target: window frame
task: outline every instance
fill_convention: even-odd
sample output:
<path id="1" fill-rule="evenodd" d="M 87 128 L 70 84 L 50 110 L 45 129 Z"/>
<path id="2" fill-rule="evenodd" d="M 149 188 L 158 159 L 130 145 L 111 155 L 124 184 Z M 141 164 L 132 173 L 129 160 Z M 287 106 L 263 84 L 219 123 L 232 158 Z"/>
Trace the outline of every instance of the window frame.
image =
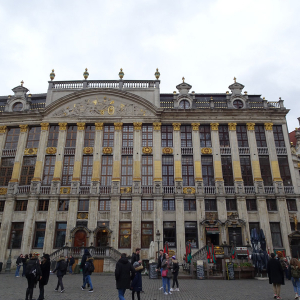
<path id="1" fill-rule="evenodd" d="M 13 157 L 2 157 L 1 161 L 0 172 L 0 186 L 8 186 L 8 184 L 12 176 L 13 169 L 15 161 L 15 158 Z M 7 166 L 3 164 L 6 163 L 7 161 Z M 12 165 L 9 165 L 10 164 Z"/>
<path id="2" fill-rule="evenodd" d="M 286 200 L 287 206 L 288 211 L 298 211 L 297 207 L 297 203 L 296 199 L 291 199 L 287 198 Z"/>
<path id="3" fill-rule="evenodd" d="M 77 133 L 77 126 L 75 125 L 69 125 L 67 129 L 66 139 L 65 144 L 65 148 L 74 148 L 76 147 Z"/>
<path id="4" fill-rule="evenodd" d="M 12 236 L 12 232 L 14 231 L 16 232 L 15 235 L 12 245 L 12 249 L 21 249 L 22 244 L 23 232 L 24 226 L 24 222 L 12 222 L 11 225 L 11 229 L 10 234 L 9 241 L 7 249 L 10 249 L 10 247 Z M 20 227 L 18 228 L 16 228 L 16 225 L 20 225 Z M 20 236 L 19 239 L 17 239 L 18 235 L 19 232 Z"/>
<path id="5" fill-rule="evenodd" d="M 120 199 L 120 211 L 132 211 L 132 199 Z"/>
<path id="6" fill-rule="evenodd" d="M 22 186 L 30 185 L 32 180 L 34 176 L 35 167 L 36 165 L 36 161 L 37 157 L 35 156 L 24 156 L 23 159 L 23 163 L 22 165 L 20 178 L 19 185 Z"/>
<path id="7" fill-rule="evenodd" d="M 90 186 L 92 181 L 93 165 L 93 156 L 91 155 L 83 155 L 82 160 L 81 174 L 81 178 L 80 185 L 83 186 Z"/>
<path id="8" fill-rule="evenodd" d="M 153 147 L 153 126 L 151 125 L 144 125 L 143 123 L 142 128 L 142 147 Z"/>
<path id="9" fill-rule="evenodd" d="M 266 138 L 265 129 L 264 125 L 255 125 L 255 135 L 257 147 L 267 147 L 267 143 Z"/>
<path id="10" fill-rule="evenodd" d="M 132 222 L 119 222 L 119 241 L 118 239 L 119 248 L 124 249 L 131 248 L 131 244 L 132 226 Z M 122 239 L 123 235 L 129 242 L 129 244 L 124 245 Z M 129 232 L 127 233 L 122 233 L 121 235 L 121 229 L 128 230 L 129 228 Z M 126 225 L 124 224 L 130 225 L 127 227 L 122 227 L 122 225 Z M 124 236 L 128 235 L 128 239 Z"/>
<path id="11" fill-rule="evenodd" d="M 219 125 L 218 129 L 219 133 L 219 139 L 220 147 L 230 147 L 230 141 L 228 125 Z"/>
<path id="12" fill-rule="evenodd" d="M 56 222 L 55 229 L 55 234 L 53 242 L 53 248 L 55 249 L 62 248 L 65 244 L 66 240 L 66 236 L 67 222 Z M 65 232 L 65 238 L 63 243 L 61 240 L 61 244 L 62 245 L 58 244 L 58 237 L 59 239 L 58 234 L 60 232 Z M 59 225 L 65 225 L 65 228 L 59 229 Z"/>
<path id="13" fill-rule="evenodd" d="M 173 126 L 171 125 L 162 125 L 161 128 L 161 141 L 162 147 L 173 147 Z"/>
<path id="14" fill-rule="evenodd" d="M 133 147 L 133 134 L 134 132 L 133 125 L 131 125 L 125 124 L 127 125 L 123 125 L 122 130 L 122 147 Z"/>
<path id="15" fill-rule="evenodd" d="M 89 199 L 79 199 L 78 202 L 78 212 L 89 212 Z"/>
<path id="16" fill-rule="evenodd" d="M 247 129 L 246 125 L 237 125 L 236 128 L 236 132 L 238 144 L 238 147 L 249 147 L 249 143 L 248 138 Z"/>
<path id="17" fill-rule="evenodd" d="M 275 147 L 286 147 L 284 139 L 283 128 L 282 130 L 282 125 L 273 125 L 273 134 L 275 145 Z"/>
<path id="18" fill-rule="evenodd" d="M 185 221 L 185 244 L 188 244 L 186 243 L 191 242 L 191 248 L 198 248 L 198 230 L 197 221 Z M 195 242 L 194 243 L 190 241 L 189 237 L 188 239 L 188 235 L 189 233 L 192 237 L 194 234 L 195 240 Z M 187 224 L 192 224 L 192 223 L 196 226 L 192 227 L 187 226 Z M 187 229 L 188 227 L 188 231 Z"/>
<path id="19" fill-rule="evenodd" d="M 27 138 L 26 148 L 38 148 L 39 144 L 41 131 L 41 127 L 35 126 L 34 126 L 29 129 L 29 130 Z"/>
<path id="20" fill-rule="evenodd" d="M 113 156 L 111 155 L 102 155 L 101 168 L 101 174 L 100 185 L 103 186 L 111 186 L 112 184 L 113 165 Z"/>
<path id="21" fill-rule="evenodd" d="M 171 155 L 162 155 L 162 172 L 163 186 L 175 186 L 174 173 L 174 157 Z"/>
<path id="22" fill-rule="evenodd" d="M 94 147 L 95 137 L 95 125 L 87 125 L 85 128 L 84 143 L 84 147 Z"/>
<path id="23" fill-rule="evenodd" d="M 141 180 L 142 178 L 141 185 L 144 186 L 153 186 L 153 156 L 151 155 L 142 155 L 142 165 Z"/>
<path id="24" fill-rule="evenodd" d="M 115 133 L 114 125 L 104 125 L 103 132 L 103 147 L 114 147 L 114 131 Z"/>
<path id="25" fill-rule="evenodd" d="M 226 199 L 226 207 L 227 211 L 232 212 L 236 212 L 237 210 L 237 200 L 235 199 Z"/>
<path id="26" fill-rule="evenodd" d="M 201 148 L 206 147 L 210 148 L 212 147 L 211 134 L 211 126 L 209 125 L 200 125 L 199 128 L 200 146 Z"/>
<path id="27" fill-rule="evenodd" d="M 258 211 L 257 206 L 257 200 L 255 199 L 246 199 L 246 203 L 247 211 Z"/>
<path id="28" fill-rule="evenodd" d="M 149 248 L 151 241 L 154 241 L 154 226 L 153 221 L 142 221 L 141 224 L 141 248 Z M 152 230 L 152 234 L 144 234 L 143 231 L 146 230 Z M 143 225 L 152 225 L 152 227 L 146 228 L 143 227 Z M 142 238 L 148 239 L 148 241 L 146 241 Z"/>
<path id="29" fill-rule="evenodd" d="M 181 147 L 182 148 L 189 147 L 193 147 L 192 136 L 192 129 L 191 125 L 182 125 L 180 128 Z"/>
<path id="30" fill-rule="evenodd" d="M 59 134 L 59 126 L 57 125 L 50 125 L 48 139 L 47 143 L 47 147 L 57 147 Z"/>
<path id="31" fill-rule="evenodd" d="M 48 211 L 49 207 L 49 200 L 39 199 L 38 202 L 38 209 L 36 210 L 41 211 Z"/>
<path id="32" fill-rule="evenodd" d="M 205 199 L 205 212 L 216 212 L 218 211 L 217 207 L 217 203 L 216 199 Z"/>
<path id="33" fill-rule="evenodd" d="M 14 211 L 27 211 L 28 201 L 29 200 L 16 200 L 15 203 L 15 207 Z"/>
<path id="34" fill-rule="evenodd" d="M 121 160 L 122 158 L 121 173 L 121 186 L 127 186 L 131 187 L 133 182 L 133 156 L 131 155 L 122 155 Z"/>
<path id="35" fill-rule="evenodd" d="M 196 200 L 194 199 L 184 199 L 184 211 L 196 211 Z"/>
<path id="36" fill-rule="evenodd" d="M 201 158 L 202 175 L 203 179 L 203 185 L 206 186 L 215 186 L 214 167 L 213 160 L 213 156 L 211 155 L 202 155 Z"/>
<path id="37" fill-rule="evenodd" d="M 224 186 L 234 186 L 233 168 L 232 165 L 232 159 L 231 155 L 221 155 L 221 157 L 222 173 L 224 182 Z"/>
<path id="38" fill-rule="evenodd" d="M 274 248 L 283 248 L 282 236 L 280 222 L 270 222 L 270 227 L 272 242 Z M 279 242 L 281 243 L 277 244 L 275 242 L 275 236 L 273 235 L 278 235 L 279 239 L 280 239 Z M 278 224 L 278 228 L 275 228 L 275 224 L 277 226 Z M 273 230 L 276 229 L 275 231 Z"/>
<path id="39" fill-rule="evenodd" d="M 54 173 L 55 166 L 56 160 L 56 156 L 50 155 L 46 155 L 45 158 L 43 173 L 42 184 L 42 186 L 51 186 L 52 181 Z"/>
<path id="40" fill-rule="evenodd" d="M 153 211 L 154 209 L 154 200 L 152 199 L 142 199 L 141 202 L 141 211 Z"/>
<path id="41" fill-rule="evenodd" d="M 182 172 L 183 186 L 189 187 L 191 186 L 195 186 L 194 171 L 194 164 L 193 155 L 182 155 L 181 160 L 182 168 Z"/>
<path id="42" fill-rule="evenodd" d="M 73 155 L 65 155 L 63 161 L 63 167 L 61 179 L 61 186 L 71 186 L 71 184 L 73 177 L 74 166 L 75 160 L 75 156 Z"/>
<path id="43" fill-rule="evenodd" d="M 33 242 L 32 248 L 35 249 L 43 249 L 44 245 L 45 238 L 46 226 L 46 222 L 35 222 L 35 226 Z M 40 247 L 37 246 L 37 239 L 36 241 L 37 236 L 37 232 L 43 232 L 44 236 L 43 234 L 43 245 Z M 38 224 L 44 224 L 45 227 L 43 228 L 37 228 L 38 226 Z"/>
<path id="44" fill-rule="evenodd" d="M 111 207 L 111 201 L 107 199 L 100 199 L 99 201 L 98 210 L 101 211 L 110 211 Z M 102 208 L 103 206 L 103 210 Z"/>
<path id="45" fill-rule="evenodd" d="M 58 201 L 58 206 L 57 211 L 68 211 L 69 205 L 69 199 L 61 199 L 59 200 Z"/>
<path id="46" fill-rule="evenodd" d="M 291 173 L 289 165 L 288 156 L 286 155 L 278 155 L 278 162 L 280 173 L 281 178 L 284 186 L 293 186 L 292 180 Z"/>
<path id="47" fill-rule="evenodd" d="M 163 199 L 163 211 L 176 211 L 176 208 L 175 199 Z"/>
<path id="48" fill-rule="evenodd" d="M 244 186 L 254 186 L 253 176 L 252 169 L 251 159 L 250 155 L 240 155 L 240 163 L 242 178 L 244 182 Z"/>
<path id="49" fill-rule="evenodd" d="M 12 127 L 7 130 L 6 138 L 4 148 L 6 150 L 13 149 L 17 149 L 18 145 L 19 138 L 20 134 L 20 128 L 18 127 Z M 10 139 L 11 139 L 11 141 L 7 141 Z"/>
<path id="50" fill-rule="evenodd" d="M 266 199 L 266 203 L 268 212 L 274 212 L 278 211 L 277 200 L 275 199 Z"/>
<path id="51" fill-rule="evenodd" d="M 269 157 L 268 155 L 259 155 L 259 162 L 261 173 L 262 178 L 264 183 L 264 186 L 273 186 L 273 181 Z"/>
<path id="52" fill-rule="evenodd" d="M 163 221 L 163 244 L 166 244 L 164 243 L 169 242 L 169 248 L 176 248 L 177 240 L 176 223 L 175 221 Z M 166 236 L 166 230 L 170 232 L 173 230 L 175 232 L 172 235 Z M 165 225 L 169 223 L 170 225 L 173 224 L 174 224 L 173 227 L 166 227 Z"/>

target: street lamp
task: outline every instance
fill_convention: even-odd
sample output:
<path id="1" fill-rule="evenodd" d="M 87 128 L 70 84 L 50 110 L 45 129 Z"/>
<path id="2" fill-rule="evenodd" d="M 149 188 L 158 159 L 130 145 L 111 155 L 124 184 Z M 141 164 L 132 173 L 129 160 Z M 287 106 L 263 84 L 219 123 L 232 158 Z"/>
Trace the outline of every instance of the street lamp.
<path id="1" fill-rule="evenodd" d="M 159 231 L 160 230 L 157 230 L 156 235 L 157 240 L 156 241 L 158 244 L 158 256 L 159 254 L 160 246 L 159 248 L 160 242 L 160 235 L 161 235 Z"/>
<path id="2" fill-rule="evenodd" d="M 10 251 L 8 259 L 6 263 L 6 267 L 5 272 L 8 273 L 11 271 L 11 262 L 12 264 L 11 259 L 12 247 L 14 240 L 16 231 L 14 229 L 12 232 L 10 247 Z"/>

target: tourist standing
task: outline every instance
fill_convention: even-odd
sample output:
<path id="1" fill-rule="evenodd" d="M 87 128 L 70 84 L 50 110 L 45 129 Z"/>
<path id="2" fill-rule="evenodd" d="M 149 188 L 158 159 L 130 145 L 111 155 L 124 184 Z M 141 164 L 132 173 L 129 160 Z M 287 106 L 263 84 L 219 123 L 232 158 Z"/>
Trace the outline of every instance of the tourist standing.
<path id="1" fill-rule="evenodd" d="M 278 259 L 275 258 L 275 254 L 273 252 L 271 255 L 271 258 L 268 263 L 267 270 L 269 278 L 269 283 L 272 284 L 273 284 L 274 295 L 274 299 L 282 299 L 280 296 L 281 285 L 284 285 L 284 272 L 281 264 Z"/>
<path id="2" fill-rule="evenodd" d="M 17 268 L 15 273 L 15 277 L 20 277 L 19 274 L 20 269 L 22 265 L 22 262 L 23 256 L 21 253 L 20 256 L 17 258 L 16 263 Z"/>
<path id="3" fill-rule="evenodd" d="M 158 262 L 156 270 L 156 273 L 159 269 L 162 275 L 162 263 L 163 261 L 166 257 L 164 251 L 161 249 L 159 252 L 160 254 L 158 258 Z M 162 285 L 159 289 L 159 290 L 163 289 L 163 277 L 162 279 Z"/>
<path id="4" fill-rule="evenodd" d="M 134 295 L 136 291 L 137 294 L 137 299 L 140 300 L 140 294 L 142 291 L 142 278 L 141 271 L 143 270 L 143 266 L 137 261 L 135 263 L 134 261 L 133 267 L 134 267 L 136 272 L 134 278 L 131 283 L 132 296 L 132 300 L 134 300 Z"/>
<path id="5" fill-rule="evenodd" d="M 132 266 L 135 262 L 138 262 L 140 265 L 142 262 L 140 259 L 140 253 L 141 249 L 140 248 L 136 248 L 136 252 L 132 254 L 131 262 Z"/>
<path id="6" fill-rule="evenodd" d="M 26 276 L 25 275 L 26 270 L 27 262 L 29 259 L 28 253 L 27 255 L 26 253 L 25 257 L 22 258 L 23 268 L 22 277 Z"/>
<path id="7" fill-rule="evenodd" d="M 71 255 L 70 254 L 68 261 L 69 270 L 69 274 L 72 274 L 73 273 L 72 269 L 75 262 L 75 260 L 73 256 Z"/>
<path id="8" fill-rule="evenodd" d="M 84 253 L 81 260 L 80 269 L 82 270 L 82 274 L 83 272 L 87 258 L 91 256 L 87 248 L 86 250 L 85 248 Z M 83 286 L 85 283 L 85 277 L 83 273 Z"/>
<path id="9" fill-rule="evenodd" d="M 26 275 L 28 286 L 26 292 L 26 300 L 32 300 L 33 294 L 33 289 L 34 289 L 36 285 L 38 280 L 41 280 L 42 276 L 39 259 L 38 258 L 39 254 L 35 252 L 28 261 L 26 267 L 25 275 Z"/>
<path id="10" fill-rule="evenodd" d="M 40 294 L 38 299 L 36 300 L 43 300 L 44 298 L 44 286 L 47 285 L 49 279 L 50 271 L 50 258 L 49 254 L 44 254 L 42 258 L 42 260 L 40 266 L 42 274 L 42 278 L 39 282 L 39 286 Z"/>
<path id="11" fill-rule="evenodd" d="M 291 278 L 295 294 L 295 299 L 299 299 L 300 293 L 300 263 L 296 258 L 292 258 L 290 262 L 289 269 L 289 277 Z"/>
<path id="12" fill-rule="evenodd" d="M 81 287 L 83 291 L 84 290 L 87 283 L 90 287 L 89 292 L 93 292 L 93 286 L 91 281 L 91 277 L 90 277 L 92 273 L 93 273 L 95 268 L 93 263 L 94 259 L 93 257 L 89 256 L 86 261 L 83 271 L 83 273 L 85 280 L 83 286 Z"/>
<path id="13" fill-rule="evenodd" d="M 172 262 L 173 266 L 172 270 L 173 280 L 172 289 L 171 287 L 170 291 L 179 291 L 178 277 L 179 267 L 178 261 L 176 260 L 176 256 L 174 256 L 176 255 L 172 256 Z M 176 283 L 177 288 L 175 289 L 174 290 L 175 284 Z"/>
<path id="14" fill-rule="evenodd" d="M 162 265 L 163 270 L 162 271 L 163 285 L 164 293 L 165 295 L 170 294 L 172 294 L 170 290 L 170 278 L 172 278 L 172 270 L 171 272 L 172 266 L 172 260 L 170 259 L 168 254 L 166 252 L 165 257 L 167 257 L 163 260 Z M 168 290 L 167 288 L 168 285 Z"/>
<path id="15" fill-rule="evenodd" d="M 130 289 L 130 285 L 131 277 L 135 274 L 135 270 L 134 268 L 128 260 L 128 259 L 125 253 L 122 253 L 120 258 L 116 265 L 115 274 L 116 283 L 116 287 L 118 290 L 119 300 L 125 300 L 124 296 L 126 289 Z"/>
<path id="16" fill-rule="evenodd" d="M 53 272 L 54 274 L 57 270 L 57 279 L 58 277 L 57 288 L 56 286 L 55 291 L 58 291 L 60 285 L 61 289 L 61 293 L 63 293 L 65 290 L 63 284 L 63 280 L 62 282 L 63 277 L 66 273 L 67 269 L 67 261 L 66 263 L 65 258 L 63 255 L 58 259 L 55 270 Z"/>

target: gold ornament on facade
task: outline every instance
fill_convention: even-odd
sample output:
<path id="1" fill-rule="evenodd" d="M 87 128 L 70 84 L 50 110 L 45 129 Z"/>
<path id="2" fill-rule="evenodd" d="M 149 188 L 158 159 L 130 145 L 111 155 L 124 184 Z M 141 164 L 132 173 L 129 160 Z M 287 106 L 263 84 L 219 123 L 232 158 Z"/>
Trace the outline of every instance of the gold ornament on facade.
<path id="1" fill-rule="evenodd" d="M 71 187 L 61 187 L 60 190 L 60 194 L 70 194 L 71 190 Z"/>
<path id="2" fill-rule="evenodd" d="M 28 129 L 28 125 L 20 125 L 18 126 L 22 129 L 19 131 L 24 132 L 26 133 Z"/>
<path id="3" fill-rule="evenodd" d="M 146 154 L 151 154 L 152 152 L 152 147 L 143 147 L 142 150 L 143 153 Z"/>
<path id="4" fill-rule="evenodd" d="M 84 147 L 83 152 L 85 154 L 93 154 L 93 147 Z"/>
<path id="5" fill-rule="evenodd" d="M 200 123 L 191 123 L 192 129 L 192 130 L 196 131 L 200 131 L 199 130 Z"/>
<path id="6" fill-rule="evenodd" d="M 95 123 L 95 130 L 103 130 L 103 124 L 105 123 Z"/>
<path id="7" fill-rule="evenodd" d="M 3 125 L 5 126 L 0 126 L 0 133 L 5 133 L 6 131 L 7 126 Z"/>
<path id="8" fill-rule="evenodd" d="M 59 130 L 66 130 L 67 128 L 67 123 L 58 123 L 59 127 Z"/>
<path id="9" fill-rule="evenodd" d="M 196 191 L 195 188 L 191 187 L 187 187 L 183 188 L 183 193 L 186 194 L 195 194 Z"/>
<path id="10" fill-rule="evenodd" d="M 255 123 L 246 123 L 247 129 L 248 130 L 255 130 Z"/>
<path id="11" fill-rule="evenodd" d="M 113 148 L 111 147 L 104 147 L 102 150 L 103 154 L 112 154 L 113 150 Z"/>
<path id="12" fill-rule="evenodd" d="M 153 129 L 156 130 L 161 130 L 161 123 L 159 122 L 154 122 L 153 125 Z"/>
<path id="13" fill-rule="evenodd" d="M 298 163 L 298 168 L 300 168 L 300 163 Z"/>
<path id="14" fill-rule="evenodd" d="M 77 129 L 80 130 L 84 130 L 85 128 L 85 123 L 77 123 Z"/>
<path id="15" fill-rule="evenodd" d="M 36 155 L 38 150 L 38 148 L 26 148 L 24 151 L 24 155 Z"/>
<path id="16" fill-rule="evenodd" d="M 155 74 L 154 74 L 156 79 L 158 80 L 160 76 L 160 73 L 157 67 Z"/>
<path id="17" fill-rule="evenodd" d="M 275 178 L 272 180 L 276 182 L 277 181 L 282 182 L 283 181 L 282 178 Z"/>
<path id="18" fill-rule="evenodd" d="M 7 188 L 0 188 L 0 195 L 4 195 L 7 194 Z"/>
<path id="19" fill-rule="evenodd" d="M 235 178 L 234 181 L 241 182 L 243 182 L 243 179 L 241 178 Z"/>
<path id="20" fill-rule="evenodd" d="M 120 123 L 114 123 L 115 130 L 122 130 L 123 123 L 119 122 Z"/>
<path id="21" fill-rule="evenodd" d="M 57 150 L 57 148 L 55 147 L 49 147 L 46 149 L 46 153 L 49 154 L 56 154 Z"/>
<path id="22" fill-rule="evenodd" d="M 237 123 L 228 123 L 228 126 L 229 130 L 234 131 L 236 130 Z"/>
<path id="23" fill-rule="evenodd" d="M 77 219 L 79 219 L 83 220 L 88 219 L 88 212 L 79 212 L 77 215 Z"/>
<path id="24" fill-rule="evenodd" d="M 265 127 L 265 130 L 273 130 L 273 123 L 264 123 Z"/>
<path id="25" fill-rule="evenodd" d="M 142 122 L 135 122 L 133 123 L 134 129 L 135 130 L 141 130 L 142 128 Z"/>
<path id="26" fill-rule="evenodd" d="M 218 130 L 219 123 L 212 123 L 210 124 L 211 126 L 211 130 Z"/>
<path id="27" fill-rule="evenodd" d="M 115 110 L 114 106 L 109 106 L 108 109 L 108 113 L 109 115 L 113 115 L 115 111 Z"/>
<path id="28" fill-rule="evenodd" d="M 48 130 L 49 126 L 49 123 L 40 123 L 41 127 L 41 130 Z"/>
<path id="29" fill-rule="evenodd" d="M 174 132 L 175 131 L 179 131 L 180 129 L 181 123 L 172 123 L 173 127 Z"/>
<path id="30" fill-rule="evenodd" d="M 207 148 L 202 148 L 201 151 L 202 154 L 207 154 L 205 155 L 209 154 L 212 154 L 212 149 L 210 148 L 205 147 Z"/>
<path id="31" fill-rule="evenodd" d="M 162 149 L 163 154 L 173 154 L 173 149 L 169 147 L 166 147 Z"/>
<path id="32" fill-rule="evenodd" d="M 120 192 L 121 194 L 126 193 L 131 193 L 132 191 L 132 187 L 123 187 L 125 188 L 120 188 Z"/>
<path id="33" fill-rule="evenodd" d="M 32 181 L 39 182 L 42 180 L 38 177 L 34 177 L 33 179 L 32 177 Z"/>

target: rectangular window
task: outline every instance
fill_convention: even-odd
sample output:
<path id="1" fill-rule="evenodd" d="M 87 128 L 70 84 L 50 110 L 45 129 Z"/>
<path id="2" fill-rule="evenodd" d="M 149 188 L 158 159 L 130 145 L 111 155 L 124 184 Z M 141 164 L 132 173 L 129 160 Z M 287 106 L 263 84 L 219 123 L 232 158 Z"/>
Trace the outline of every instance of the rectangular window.
<path id="1" fill-rule="evenodd" d="M 143 155 L 142 158 L 142 186 L 152 186 L 153 184 L 153 156 L 147 155 Z"/>
<path id="2" fill-rule="evenodd" d="M 174 161 L 173 156 L 162 155 L 162 166 L 163 186 L 174 186 Z"/>
<path id="3" fill-rule="evenodd" d="M 17 149 L 18 143 L 20 132 L 20 128 L 9 128 L 7 133 L 6 140 L 5 144 L 4 149 Z"/>
<path id="4" fill-rule="evenodd" d="M 28 202 L 27 200 L 16 200 L 15 207 L 15 211 L 25 211 L 27 210 L 27 206 Z"/>
<path id="5" fill-rule="evenodd" d="M 105 155 L 102 156 L 101 173 L 101 186 L 111 186 L 112 178 L 113 159 L 113 156 Z"/>
<path id="6" fill-rule="evenodd" d="M 103 135 L 103 147 L 113 147 L 114 145 L 114 126 L 112 125 L 106 125 L 104 126 Z"/>
<path id="7" fill-rule="evenodd" d="M 183 186 L 193 186 L 195 185 L 194 178 L 194 164 L 193 157 L 192 155 L 188 156 L 187 155 L 183 155 L 181 160 L 182 162 L 182 170 Z"/>
<path id="8" fill-rule="evenodd" d="M 226 155 L 222 155 L 221 158 L 222 169 L 224 184 L 224 186 L 234 186 L 233 172 L 232 165 L 232 159 L 230 155 L 224 156 Z"/>
<path id="9" fill-rule="evenodd" d="M 151 241 L 154 241 L 153 236 L 153 222 L 142 222 L 141 225 L 142 225 L 141 240 L 141 248 L 149 248 Z"/>
<path id="10" fill-rule="evenodd" d="M 58 211 L 68 211 L 69 204 L 69 200 L 59 200 L 58 203 Z"/>
<path id="11" fill-rule="evenodd" d="M 228 127 L 227 125 L 220 125 L 219 128 L 219 137 L 220 147 L 230 147 L 230 143 Z"/>
<path id="12" fill-rule="evenodd" d="M 217 204 L 216 199 L 205 199 L 205 211 L 217 211 Z"/>
<path id="13" fill-rule="evenodd" d="M 200 135 L 200 146 L 203 147 L 212 147 L 211 138 L 211 132 L 210 125 L 200 125 L 199 129 Z"/>
<path id="14" fill-rule="evenodd" d="M 264 125 L 255 125 L 255 135 L 256 139 L 257 147 L 267 147 L 266 137 L 265 134 L 265 130 Z"/>
<path id="15" fill-rule="evenodd" d="M 84 143 L 84 147 L 94 147 L 95 131 L 95 126 L 93 125 L 88 125 L 87 127 L 86 125 L 85 132 Z"/>
<path id="16" fill-rule="evenodd" d="M 49 204 L 49 200 L 39 200 L 38 205 L 38 211 L 48 211 Z"/>
<path id="17" fill-rule="evenodd" d="M 240 156 L 240 162 L 241 168 L 242 178 L 244 182 L 244 186 L 252 186 L 254 185 L 253 182 L 252 172 L 250 156 Z"/>
<path id="18" fill-rule="evenodd" d="M 78 203 L 78 211 L 81 212 L 88 212 L 89 210 L 89 200 L 79 200 Z"/>
<path id="19" fill-rule="evenodd" d="M 161 137 L 162 147 L 173 147 L 173 126 L 169 125 L 162 125 L 161 128 Z"/>
<path id="20" fill-rule="evenodd" d="M 20 182 L 20 186 L 25 185 L 30 185 L 31 183 L 31 181 L 34 175 L 35 164 L 36 162 L 36 157 L 24 157 L 23 159 L 23 163 L 21 171 Z"/>
<path id="21" fill-rule="evenodd" d="M 142 147 L 153 147 L 153 126 L 151 125 L 143 125 L 142 128 Z"/>
<path id="22" fill-rule="evenodd" d="M 132 209 L 132 200 L 130 199 L 126 199 L 124 200 L 120 200 L 120 211 L 131 211 Z"/>
<path id="23" fill-rule="evenodd" d="M 93 167 L 93 156 L 91 155 L 84 155 L 82 159 L 82 163 L 81 178 L 81 185 L 84 186 L 89 186 L 91 183 Z"/>
<path id="24" fill-rule="evenodd" d="M 190 199 L 185 199 L 184 202 L 184 211 L 196 211 L 196 200 Z"/>
<path id="25" fill-rule="evenodd" d="M 119 225 L 119 248 L 131 248 L 131 222 L 120 222 Z"/>
<path id="26" fill-rule="evenodd" d="M 251 234 L 251 230 L 255 228 L 258 233 L 260 229 L 260 223 L 258 222 L 249 222 L 249 229 Z"/>
<path id="27" fill-rule="evenodd" d="M 154 203 L 153 200 L 142 200 L 141 203 L 141 210 L 144 211 L 153 211 L 154 207 Z"/>
<path id="28" fill-rule="evenodd" d="M 181 147 L 192 147 L 192 130 L 191 126 L 185 125 L 184 125 L 180 127 L 181 135 Z"/>
<path id="29" fill-rule="evenodd" d="M 0 176 L 0 186 L 8 186 L 8 184 L 11 178 L 13 170 L 14 162 L 14 158 L 3 158 L 1 159 Z"/>
<path id="30" fill-rule="evenodd" d="M 213 157 L 211 156 L 202 155 L 201 159 L 202 167 L 203 182 L 204 186 L 215 186 L 214 174 L 213 163 Z"/>
<path id="31" fill-rule="evenodd" d="M 21 249 L 22 239 L 24 223 L 22 222 L 13 222 L 11 227 L 10 240 L 9 238 L 8 248 L 9 250 L 10 246 L 12 237 L 12 232 L 15 231 L 15 234 L 14 239 L 12 245 L 12 249 Z"/>
<path id="32" fill-rule="evenodd" d="M 0 201 L 0 212 L 3 212 L 4 210 L 5 205 L 5 201 Z"/>
<path id="33" fill-rule="evenodd" d="M 71 184 L 73 174 L 74 164 L 74 156 L 64 156 L 64 160 L 62 176 L 61 182 L 62 186 L 70 186 Z"/>
<path id="34" fill-rule="evenodd" d="M 276 199 L 266 199 L 267 209 L 269 211 L 277 211 L 277 206 Z"/>
<path id="35" fill-rule="evenodd" d="M 281 234 L 280 223 L 274 222 L 270 222 L 270 226 L 272 239 L 273 246 L 274 248 L 277 247 L 281 248 L 283 247 Z"/>
<path id="36" fill-rule="evenodd" d="M 238 143 L 238 147 L 249 147 L 247 133 L 247 129 L 245 125 L 237 125 L 236 127 L 236 131 Z"/>
<path id="37" fill-rule="evenodd" d="M 44 245 L 45 232 L 46 228 L 46 222 L 38 222 L 36 223 L 35 224 L 35 230 L 34 241 L 33 248 L 40 248 L 42 249 Z"/>
<path id="38" fill-rule="evenodd" d="M 185 243 L 186 245 L 189 241 L 191 243 L 191 247 L 193 248 L 197 248 L 198 246 L 198 239 L 197 226 L 197 222 L 185 222 Z"/>
<path id="39" fill-rule="evenodd" d="M 48 138 L 47 147 L 57 147 L 58 142 L 59 130 L 59 126 L 55 125 L 51 125 L 49 129 L 49 133 Z"/>
<path id="40" fill-rule="evenodd" d="M 99 203 L 99 210 L 102 211 L 110 211 L 110 200 L 100 200 Z"/>
<path id="41" fill-rule="evenodd" d="M 77 126 L 68 126 L 67 133 L 66 142 L 65 147 L 76 147 L 77 131 Z"/>
<path id="42" fill-rule="evenodd" d="M 278 156 L 278 161 L 280 172 L 281 177 L 283 181 L 284 186 L 292 186 L 292 182 L 289 165 L 288 161 L 288 157 L 286 156 Z"/>
<path id="43" fill-rule="evenodd" d="M 45 186 L 50 186 L 53 178 L 55 166 L 56 156 L 46 155 L 48 156 L 45 156 L 44 172 L 43 174 L 42 185 Z"/>
<path id="44" fill-rule="evenodd" d="M 133 157 L 131 156 L 122 156 L 122 160 L 121 177 L 121 185 L 124 186 L 132 186 L 133 165 Z"/>
<path id="45" fill-rule="evenodd" d="M 269 156 L 264 156 L 260 155 L 259 157 L 259 161 L 260 165 L 261 173 L 264 184 L 264 186 L 273 186 L 273 184 L 272 175 L 270 167 Z"/>
<path id="46" fill-rule="evenodd" d="M 56 224 L 55 237 L 54 244 L 54 248 L 62 248 L 65 244 L 66 233 L 67 223 L 61 222 L 57 222 Z"/>
<path id="47" fill-rule="evenodd" d="M 164 245 L 167 241 L 170 247 L 176 247 L 176 222 L 164 222 L 163 225 L 163 241 Z"/>
<path id="48" fill-rule="evenodd" d="M 257 211 L 257 204 L 256 199 L 246 199 L 246 203 L 247 211 Z"/>
<path id="49" fill-rule="evenodd" d="M 122 147 L 133 147 L 133 126 L 131 125 L 124 125 L 122 130 Z"/>
<path id="50" fill-rule="evenodd" d="M 226 199 L 226 207 L 227 211 L 237 211 L 237 204 L 236 199 Z"/>
<path id="51" fill-rule="evenodd" d="M 29 130 L 27 142 L 26 148 L 38 148 L 40 138 L 41 128 L 42 127 L 31 127 Z"/>
<path id="52" fill-rule="evenodd" d="M 275 144 L 276 147 L 285 147 L 285 145 L 283 133 L 282 126 L 280 125 L 273 125 L 273 132 Z"/>
<path id="53" fill-rule="evenodd" d="M 286 199 L 286 200 L 288 211 L 297 211 L 297 208 L 296 199 Z"/>
<path id="54" fill-rule="evenodd" d="M 164 199 L 163 202 L 163 211 L 175 211 L 175 200 L 173 199 Z"/>

